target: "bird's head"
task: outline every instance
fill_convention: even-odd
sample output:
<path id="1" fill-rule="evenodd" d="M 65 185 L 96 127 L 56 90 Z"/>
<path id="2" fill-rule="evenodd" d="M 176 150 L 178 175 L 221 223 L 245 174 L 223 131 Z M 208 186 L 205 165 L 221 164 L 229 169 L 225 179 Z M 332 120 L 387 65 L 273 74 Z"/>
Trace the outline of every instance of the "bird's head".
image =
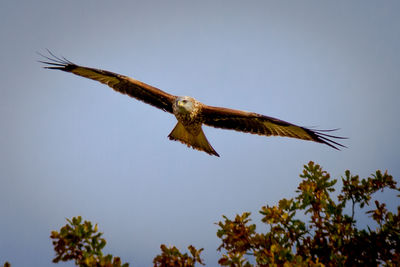
<path id="1" fill-rule="evenodd" d="M 191 113 L 194 109 L 194 100 L 192 97 L 186 96 L 181 96 L 176 99 L 176 106 L 181 113 Z"/>

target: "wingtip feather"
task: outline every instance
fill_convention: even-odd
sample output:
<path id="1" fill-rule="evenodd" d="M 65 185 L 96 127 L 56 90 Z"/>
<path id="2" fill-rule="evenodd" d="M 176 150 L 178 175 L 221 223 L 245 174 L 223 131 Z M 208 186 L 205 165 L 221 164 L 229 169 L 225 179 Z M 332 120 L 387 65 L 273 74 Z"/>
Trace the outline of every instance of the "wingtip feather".
<path id="1" fill-rule="evenodd" d="M 346 137 L 336 136 L 328 134 L 323 133 L 326 132 L 330 132 L 338 130 L 339 129 L 327 130 L 313 130 L 307 129 L 310 130 L 317 138 L 318 139 L 314 141 L 316 141 L 327 145 L 337 150 L 341 151 L 340 147 L 341 148 L 346 148 L 348 147 L 344 145 L 337 142 L 331 139 L 339 139 L 343 140 L 344 139 L 349 139 Z"/>
<path id="2" fill-rule="evenodd" d="M 61 57 L 56 56 L 48 49 L 45 50 L 48 52 L 49 56 L 47 56 L 39 52 L 35 52 L 39 55 L 46 60 L 38 60 L 39 63 L 45 64 L 47 65 L 42 68 L 49 69 L 55 69 L 68 71 L 69 68 L 76 65 L 64 57 L 59 58 Z"/>

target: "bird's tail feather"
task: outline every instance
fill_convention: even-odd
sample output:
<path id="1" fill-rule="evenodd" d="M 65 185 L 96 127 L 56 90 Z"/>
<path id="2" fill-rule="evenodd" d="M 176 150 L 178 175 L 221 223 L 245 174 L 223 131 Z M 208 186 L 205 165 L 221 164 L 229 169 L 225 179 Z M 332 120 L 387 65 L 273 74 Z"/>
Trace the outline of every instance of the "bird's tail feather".
<path id="1" fill-rule="evenodd" d="M 198 150 L 203 151 L 211 155 L 214 155 L 219 157 L 219 155 L 213 148 L 209 143 L 202 129 L 200 129 L 200 131 L 198 135 L 194 135 L 187 131 L 183 124 L 179 122 L 178 122 L 175 127 L 169 135 L 169 139 L 172 140 L 179 141 L 188 146 Z"/>

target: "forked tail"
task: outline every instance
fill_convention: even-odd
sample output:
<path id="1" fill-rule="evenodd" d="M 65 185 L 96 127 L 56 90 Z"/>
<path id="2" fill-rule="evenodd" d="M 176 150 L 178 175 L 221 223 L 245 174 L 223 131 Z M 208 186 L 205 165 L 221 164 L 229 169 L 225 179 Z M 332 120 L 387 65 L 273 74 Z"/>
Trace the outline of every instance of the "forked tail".
<path id="1" fill-rule="evenodd" d="M 198 150 L 203 151 L 211 155 L 215 155 L 215 156 L 219 157 L 219 155 L 213 148 L 209 143 L 202 129 L 200 129 L 200 131 L 198 135 L 194 135 L 187 131 L 182 123 L 178 122 L 175 127 L 169 135 L 169 139 L 172 140 L 179 141 L 188 146 Z"/>

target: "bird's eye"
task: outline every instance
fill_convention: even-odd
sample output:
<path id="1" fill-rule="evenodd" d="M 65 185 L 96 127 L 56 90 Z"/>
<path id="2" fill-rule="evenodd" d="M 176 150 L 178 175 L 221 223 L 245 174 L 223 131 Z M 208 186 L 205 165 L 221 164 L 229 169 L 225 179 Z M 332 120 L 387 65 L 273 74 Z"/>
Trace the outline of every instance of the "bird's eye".
<path id="1" fill-rule="evenodd" d="M 187 100 L 185 99 L 181 102 L 186 103 L 187 103 Z"/>

